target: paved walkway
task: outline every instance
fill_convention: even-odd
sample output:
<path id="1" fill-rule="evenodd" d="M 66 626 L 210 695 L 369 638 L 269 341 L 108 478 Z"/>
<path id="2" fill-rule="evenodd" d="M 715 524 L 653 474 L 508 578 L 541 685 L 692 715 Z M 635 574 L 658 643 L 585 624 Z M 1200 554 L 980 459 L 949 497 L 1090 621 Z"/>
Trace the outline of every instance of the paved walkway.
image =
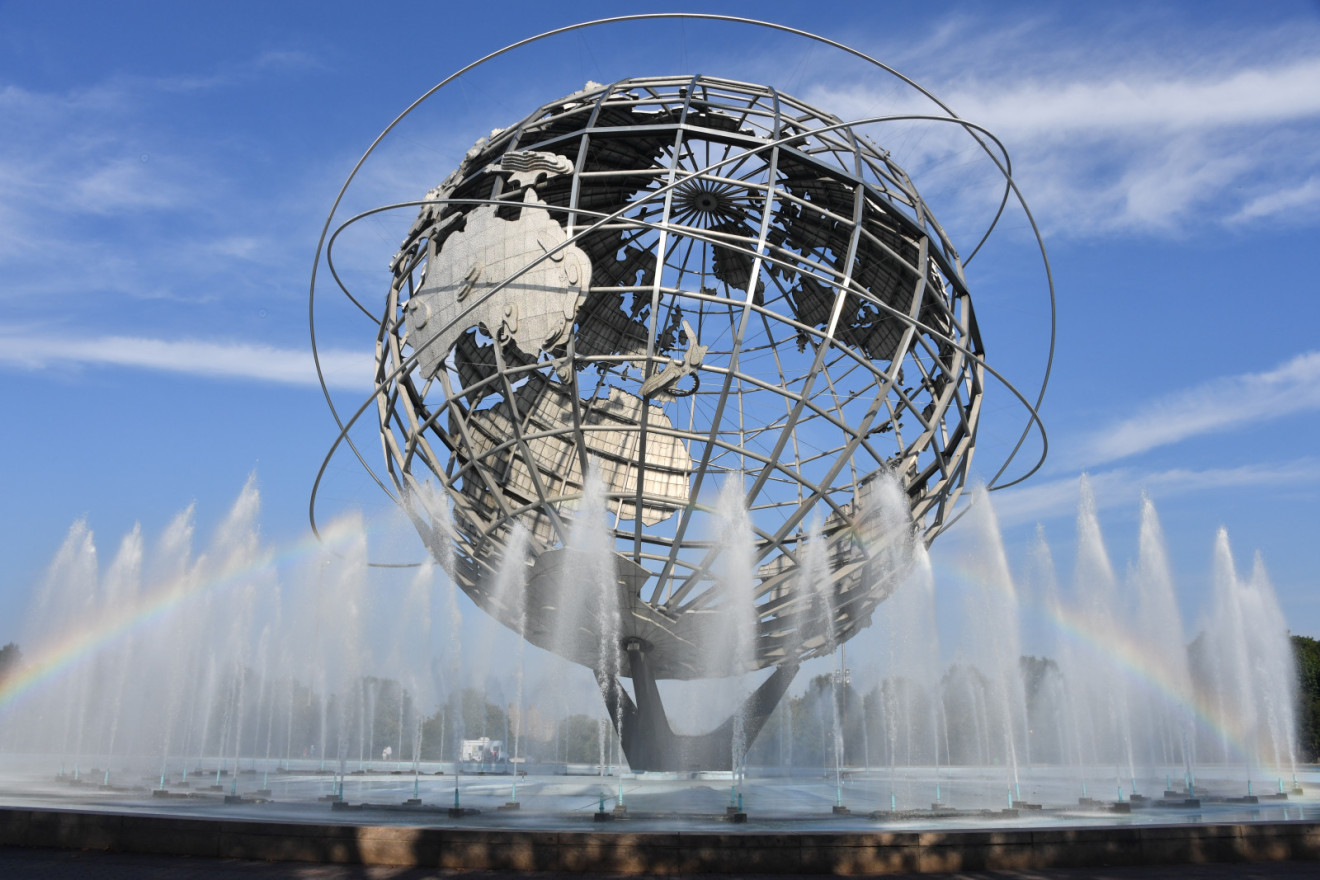
<path id="1" fill-rule="evenodd" d="M 281 877 L 302 880 L 422 880 L 427 877 L 448 880 L 512 880 L 516 877 L 531 880 L 567 880 L 584 876 L 579 874 L 536 872 L 446 871 L 411 868 L 367 867 L 143 855 L 70 850 L 0 847 L 0 876 L 8 880 L 71 878 L 94 880 L 186 880 L 193 877 L 214 880 L 276 880 Z M 1158 877 L 1185 880 L 1310 880 L 1320 877 L 1320 862 L 1271 862 L 1250 864 L 1180 865 L 1011 872 L 965 872 L 953 874 L 889 875 L 896 880 L 1094 880 L 1153 880 Z M 767 880 L 791 880 L 787 875 L 766 875 Z M 674 875 L 662 875 L 671 880 L 685 880 Z M 596 875 L 603 879 L 622 875 Z"/>

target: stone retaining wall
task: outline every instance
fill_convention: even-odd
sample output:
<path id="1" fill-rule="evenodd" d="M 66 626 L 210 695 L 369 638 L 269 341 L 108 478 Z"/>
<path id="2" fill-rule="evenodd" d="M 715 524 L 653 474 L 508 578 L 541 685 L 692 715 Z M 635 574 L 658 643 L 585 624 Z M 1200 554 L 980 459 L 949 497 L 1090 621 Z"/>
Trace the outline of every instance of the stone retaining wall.
<path id="1" fill-rule="evenodd" d="M 629 832 L 543 831 L 267 822 L 0 807 L 0 845 L 59 848 L 265 860 L 474 869 L 639 873 L 714 873 L 869 874 L 1003 869 L 1032 870 L 1057 867 L 1281 860 L 1320 860 L 1320 823 L 1309 822 L 910 832 Z"/>

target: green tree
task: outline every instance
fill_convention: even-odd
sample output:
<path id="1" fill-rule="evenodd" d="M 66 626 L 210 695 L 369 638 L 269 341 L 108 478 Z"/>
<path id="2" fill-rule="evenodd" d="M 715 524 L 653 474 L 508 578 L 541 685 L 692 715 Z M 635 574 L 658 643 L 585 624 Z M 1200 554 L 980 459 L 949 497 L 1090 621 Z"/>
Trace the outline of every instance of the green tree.
<path id="1" fill-rule="evenodd" d="M 1019 668 L 1022 677 L 1028 717 L 1028 759 L 1035 762 L 1061 763 L 1065 761 L 1065 745 L 1061 734 L 1064 686 L 1061 670 L 1052 658 L 1024 655 L 1019 658 Z"/>
<path id="2" fill-rule="evenodd" d="M 758 735 L 751 744 L 746 757 L 746 763 L 750 766 L 767 766 L 788 768 L 794 766 L 795 758 L 793 747 L 795 734 L 792 723 L 792 707 L 796 698 L 785 696 L 778 704 L 761 729 Z"/>
<path id="3" fill-rule="evenodd" d="M 483 692 L 474 688 L 466 688 L 458 693 L 450 695 L 446 703 L 422 722 L 421 739 L 421 756 L 423 760 L 458 760 L 461 748 L 461 740 L 487 737 L 497 740 L 505 740 L 509 730 L 508 720 L 505 710 L 487 700 Z M 399 697 L 397 692 L 387 709 L 397 719 Z M 398 730 L 396 719 L 392 727 L 383 721 L 386 734 L 397 736 Z M 411 703 L 411 697 L 404 692 L 403 699 Z M 383 741 L 377 749 L 382 748 L 390 743 Z"/>
<path id="4" fill-rule="evenodd" d="M 1320 756 L 1320 640 L 1292 634 L 1291 638 L 1298 678 L 1298 759 L 1309 762 L 1316 761 Z"/>
<path id="5" fill-rule="evenodd" d="M 609 744 L 611 756 L 617 748 L 613 741 L 614 733 L 612 725 L 603 723 L 600 718 L 581 714 L 573 714 L 558 723 L 558 736 L 560 752 L 559 759 L 569 763 L 579 763 L 594 764 L 600 760 L 601 738 L 601 728 L 605 727 L 606 736 L 611 738 Z"/>
<path id="6" fill-rule="evenodd" d="M 20 670 L 22 663 L 22 656 L 20 648 L 16 643 L 10 642 L 0 648 L 0 685 L 10 676 L 16 674 Z"/>

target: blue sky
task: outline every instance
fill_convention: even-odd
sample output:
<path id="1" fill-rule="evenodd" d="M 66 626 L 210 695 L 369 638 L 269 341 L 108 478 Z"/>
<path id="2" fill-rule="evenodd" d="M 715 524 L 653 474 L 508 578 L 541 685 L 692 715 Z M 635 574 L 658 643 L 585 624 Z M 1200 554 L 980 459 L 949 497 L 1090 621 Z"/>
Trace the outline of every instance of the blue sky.
<path id="1" fill-rule="evenodd" d="M 617 4 L 435 5 L 374 12 L 352 4 L 0 4 L 0 399 L 0 643 L 17 638 L 28 597 L 73 520 L 85 516 L 107 550 L 136 522 L 156 536 L 176 512 L 194 501 L 202 534 L 222 518 L 250 472 L 260 478 L 265 539 L 278 546 L 304 535 L 310 482 L 335 433 L 307 354 L 307 281 L 320 228 L 340 184 L 373 137 L 414 98 L 466 62 L 519 37 L 617 9 Z M 1040 523 L 1064 572 L 1070 570 L 1078 473 L 1090 473 L 1118 570 L 1134 553 L 1140 492 L 1157 502 L 1192 626 L 1209 579 L 1215 529 L 1226 526 L 1240 562 L 1262 553 L 1293 631 L 1319 636 L 1320 490 L 1320 346 L 1314 335 L 1320 312 L 1320 4 L 1301 2 L 1145 4 L 712 3 L 711 10 L 753 15 L 825 34 L 869 52 L 931 89 L 963 117 L 991 128 L 1012 152 L 1017 180 L 1045 234 L 1058 294 L 1058 359 L 1044 410 L 1052 452 L 1042 473 L 996 500 L 1012 555 L 1020 559 Z M 423 196 L 479 136 L 592 79 L 691 71 L 771 83 L 846 117 L 921 109 L 911 91 L 820 46 L 716 23 L 625 25 L 555 39 L 484 69 L 417 113 L 367 168 L 347 201 L 350 210 Z M 1040 381 L 1047 315 L 1043 274 L 1022 214 L 1014 213 L 967 271 L 991 360 L 1028 390 Z M 946 128 L 913 124 L 873 132 L 904 164 L 958 242 L 983 226 L 994 169 Z M 326 302 L 321 324 L 335 396 L 346 404 L 365 393 L 373 335 L 339 303 Z M 342 250 L 354 290 L 387 292 L 386 263 L 409 218 L 401 215 L 361 225 Z M 332 464 L 324 499 L 328 513 L 359 506 L 373 518 L 385 504 L 347 457 Z M 988 405 L 980 463 L 984 470 L 1014 437 L 1022 413 L 1004 393 Z M 390 552 L 420 555 L 420 544 L 395 536 Z"/>

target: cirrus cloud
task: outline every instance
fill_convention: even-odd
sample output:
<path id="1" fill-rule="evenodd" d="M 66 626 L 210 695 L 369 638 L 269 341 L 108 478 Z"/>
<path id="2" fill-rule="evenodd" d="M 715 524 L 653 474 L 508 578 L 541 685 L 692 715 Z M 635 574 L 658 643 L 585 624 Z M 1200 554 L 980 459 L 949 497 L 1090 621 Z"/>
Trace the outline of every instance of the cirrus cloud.
<path id="1" fill-rule="evenodd" d="M 194 375 L 217 379 L 242 380 L 309 386 L 317 385 L 315 366 L 309 350 L 280 348 L 241 342 L 222 342 L 191 339 L 171 340 L 124 336 L 61 337 L 60 345 L 52 346 L 46 335 L 14 328 L 0 330 L 0 365 L 25 370 L 44 370 L 59 366 L 110 366 Z M 364 392 L 372 387 L 373 364 L 369 354 L 359 351 L 332 349 L 320 351 L 320 363 L 329 387 Z"/>

